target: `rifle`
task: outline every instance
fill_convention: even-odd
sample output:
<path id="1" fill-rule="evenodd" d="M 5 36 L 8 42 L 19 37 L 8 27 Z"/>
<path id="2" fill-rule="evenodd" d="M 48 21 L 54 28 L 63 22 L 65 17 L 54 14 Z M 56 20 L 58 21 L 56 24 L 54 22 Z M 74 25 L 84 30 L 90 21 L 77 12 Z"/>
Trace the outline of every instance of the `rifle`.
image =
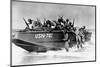
<path id="1" fill-rule="evenodd" d="M 74 25 L 75 19 L 73 19 L 73 27 Z"/>
<path id="2" fill-rule="evenodd" d="M 24 18 L 23 19 L 28 29 L 30 29 L 28 24 Z"/>

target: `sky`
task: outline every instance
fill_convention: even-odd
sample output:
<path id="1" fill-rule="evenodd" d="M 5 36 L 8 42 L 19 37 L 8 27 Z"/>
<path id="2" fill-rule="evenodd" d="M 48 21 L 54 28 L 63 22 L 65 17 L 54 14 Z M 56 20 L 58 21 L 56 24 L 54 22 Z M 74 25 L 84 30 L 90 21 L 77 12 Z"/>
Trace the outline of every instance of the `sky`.
<path id="1" fill-rule="evenodd" d="M 34 20 L 36 20 L 36 18 L 38 18 L 42 21 L 40 22 L 43 22 L 44 18 L 51 20 L 58 20 L 56 19 L 60 16 L 62 16 L 65 18 L 63 19 L 70 18 L 71 20 L 75 19 L 75 26 L 79 26 L 80 27 L 85 25 L 87 29 L 88 28 L 91 29 L 95 29 L 95 7 L 91 6 L 81 6 L 77 5 L 59 4 L 42 3 L 30 2 L 23 2 L 13 1 L 12 4 L 12 29 L 24 29 L 26 26 L 23 20 L 24 17 L 26 20 L 30 18 Z"/>

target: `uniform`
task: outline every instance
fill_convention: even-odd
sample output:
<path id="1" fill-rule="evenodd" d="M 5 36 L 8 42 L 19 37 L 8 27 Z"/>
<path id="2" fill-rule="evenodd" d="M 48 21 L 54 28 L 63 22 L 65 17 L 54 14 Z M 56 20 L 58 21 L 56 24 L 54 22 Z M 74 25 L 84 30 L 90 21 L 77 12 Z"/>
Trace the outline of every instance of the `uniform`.
<path id="1" fill-rule="evenodd" d="M 78 46 L 81 40 L 81 38 L 79 34 L 80 33 L 79 28 L 80 27 L 76 27 L 76 30 L 75 31 L 77 44 Z"/>

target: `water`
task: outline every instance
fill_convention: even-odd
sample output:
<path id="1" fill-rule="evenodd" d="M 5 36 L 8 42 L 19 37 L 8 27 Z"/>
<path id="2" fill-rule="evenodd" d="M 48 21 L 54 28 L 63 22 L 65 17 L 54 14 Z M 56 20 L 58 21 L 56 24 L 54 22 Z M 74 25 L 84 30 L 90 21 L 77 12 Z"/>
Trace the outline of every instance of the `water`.
<path id="1" fill-rule="evenodd" d="M 96 60 L 95 59 L 95 36 L 93 32 L 91 39 L 91 41 L 87 42 L 84 44 L 84 48 L 78 49 L 75 47 L 71 48 L 68 53 L 67 51 L 66 53 L 66 50 L 65 49 L 58 51 L 49 51 L 45 53 L 34 53 L 36 52 L 30 53 L 26 52 L 25 50 L 19 47 L 18 47 L 14 44 L 12 44 L 12 64 L 15 65 L 21 65 L 36 64 L 41 64 L 50 63 L 54 63 L 69 62 L 84 61 Z"/>

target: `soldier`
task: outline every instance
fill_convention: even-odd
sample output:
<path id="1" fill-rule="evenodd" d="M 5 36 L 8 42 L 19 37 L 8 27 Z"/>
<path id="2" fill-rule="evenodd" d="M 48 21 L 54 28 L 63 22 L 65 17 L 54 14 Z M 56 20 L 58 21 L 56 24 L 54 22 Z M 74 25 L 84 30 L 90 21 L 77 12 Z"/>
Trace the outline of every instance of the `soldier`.
<path id="1" fill-rule="evenodd" d="M 35 30 L 43 26 L 42 25 L 42 24 L 38 18 L 37 21 L 36 21 L 29 19 L 28 20 L 29 23 L 28 23 L 30 30 Z"/>
<path id="2" fill-rule="evenodd" d="M 69 27 L 69 31 L 74 32 L 74 19 L 72 24 L 72 22 L 69 22 L 68 27 Z"/>
<path id="3" fill-rule="evenodd" d="M 85 35 L 86 29 L 85 31 L 85 26 L 82 27 L 78 30 L 80 31 L 79 34 L 81 37 L 82 43 L 86 42 L 85 41 Z"/>
<path id="4" fill-rule="evenodd" d="M 51 30 L 51 21 L 50 20 L 46 20 L 44 17 L 44 22 L 42 26 L 42 27 L 44 31 L 48 31 Z"/>
<path id="5" fill-rule="evenodd" d="M 68 26 L 69 20 L 70 19 L 66 19 L 65 27 L 66 26 Z"/>
<path id="6" fill-rule="evenodd" d="M 29 19 L 28 20 L 29 23 L 28 24 L 30 29 L 33 29 L 33 20 Z"/>
<path id="7" fill-rule="evenodd" d="M 62 16 L 58 18 L 59 28 L 62 29 L 64 28 L 65 22 L 63 18 L 63 16 Z"/>
<path id="8" fill-rule="evenodd" d="M 42 27 L 42 25 L 41 21 L 37 18 L 37 23 L 38 27 Z"/>
<path id="9" fill-rule="evenodd" d="M 47 26 L 46 23 L 46 18 L 44 18 L 44 22 L 42 26 L 42 27 L 46 27 Z"/>
<path id="10" fill-rule="evenodd" d="M 68 20 L 70 19 L 66 19 L 65 23 L 64 28 L 65 29 L 69 32 L 71 32 L 73 29 L 74 25 L 72 24 L 73 23 Z"/>
<path id="11" fill-rule="evenodd" d="M 42 30 L 42 24 L 40 20 L 38 18 L 36 22 L 35 20 L 33 23 L 33 29 L 36 30 Z"/>
<path id="12" fill-rule="evenodd" d="M 63 22 L 63 16 L 62 16 L 58 18 L 58 22 L 60 23 Z"/>
<path id="13" fill-rule="evenodd" d="M 55 22 L 55 30 L 60 30 L 61 29 L 61 25 L 56 21 L 52 21 Z"/>
<path id="14" fill-rule="evenodd" d="M 46 26 L 50 28 L 51 28 L 51 21 L 49 20 L 46 21 Z"/>
<path id="15" fill-rule="evenodd" d="M 42 27 L 44 31 L 51 31 L 51 21 L 49 20 L 45 20 L 43 26 Z"/>
<path id="16" fill-rule="evenodd" d="M 54 29 L 56 28 L 56 24 L 57 26 L 55 19 L 54 21 L 53 19 L 51 28 Z"/>
<path id="17" fill-rule="evenodd" d="M 81 35 L 80 37 L 81 33 L 79 30 L 79 27 L 74 28 L 77 29 L 75 31 L 76 37 L 76 41 L 78 49 L 80 45 L 81 49 L 82 47 Z"/>

